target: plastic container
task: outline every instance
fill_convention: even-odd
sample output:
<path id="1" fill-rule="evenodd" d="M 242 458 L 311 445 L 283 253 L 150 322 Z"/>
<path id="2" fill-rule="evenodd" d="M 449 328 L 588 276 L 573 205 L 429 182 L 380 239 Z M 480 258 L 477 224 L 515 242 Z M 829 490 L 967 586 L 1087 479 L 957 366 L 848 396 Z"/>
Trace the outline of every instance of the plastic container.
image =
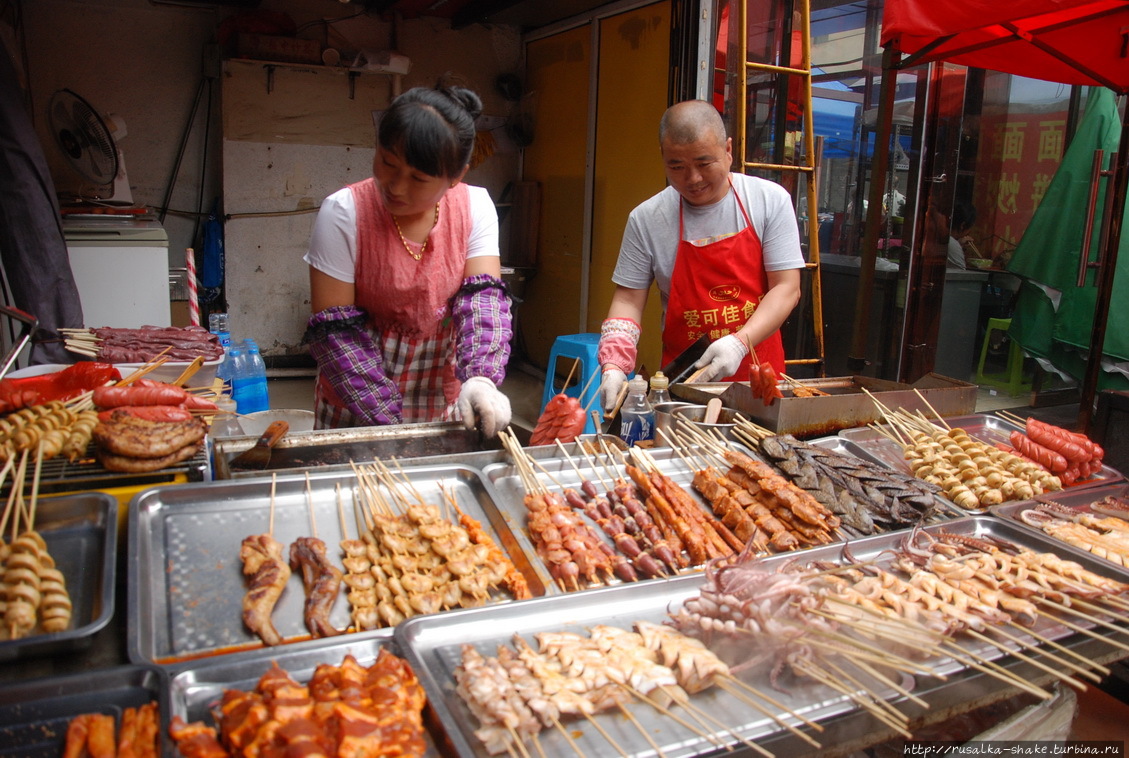
<path id="1" fill-rule="evenodd" d="M 244 436 L 246 433 L 236 415 L 237 407 L 236 403 L 231 397 L 224 395 L 216 398 L 215 403 L 219 409 L 213 418 L 209 432 L 213 438 L 223 437 Z"/>
<path id="2" fill-rule="evenodd" d="M 232 353 L 233 361 L 232 390 L 239 414 L 244 415 L 270 409 L 267 385 L 266 366 L 253 339 L 246 339 L 237 347 L 233 347 Z"/>
<path id="3" fill-rule="evenodd" d="M 650 441 L 654 439 L 655 431 L 655 417 L 653 409 L 647 399 L 648 385 L 646 380 L 637 376 L 628 383 L 628 395 L 620 412 L 621 420 L 621 427 L 620 436 L 629 447 L 639 442 Z"/>
<path id="4" fill-rule="evenodd" d="M 669 380 L 661 371 L 657 371 L 651 377 L 649 382 L 650 390 L 648 397 L 648 401 L 654 409 L 661 403 L 671 402 L 672 399 L 669 392 Z"/>

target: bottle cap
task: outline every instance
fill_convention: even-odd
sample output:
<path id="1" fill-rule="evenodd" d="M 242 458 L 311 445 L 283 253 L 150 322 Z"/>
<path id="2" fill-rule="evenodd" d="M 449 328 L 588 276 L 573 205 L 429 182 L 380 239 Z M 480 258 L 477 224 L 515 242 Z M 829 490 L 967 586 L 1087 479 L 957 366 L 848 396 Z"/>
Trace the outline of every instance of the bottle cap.
<path id="1" fill-rule="evenodd" d="M 663 389 L 664 390 L 669 388 L 669 379 L 660 371 L 656 371 L 654 375 L 651 376 L 650 381 L 650 388 L 653 390 Z"/>
<path id="2" fill-rule="evenodd" d="M 629 391 L 638 393 L 640 392 L 645 393 L 647 390 L 647 381 L 641 377 L 635 377 L 629 381 Z"/>

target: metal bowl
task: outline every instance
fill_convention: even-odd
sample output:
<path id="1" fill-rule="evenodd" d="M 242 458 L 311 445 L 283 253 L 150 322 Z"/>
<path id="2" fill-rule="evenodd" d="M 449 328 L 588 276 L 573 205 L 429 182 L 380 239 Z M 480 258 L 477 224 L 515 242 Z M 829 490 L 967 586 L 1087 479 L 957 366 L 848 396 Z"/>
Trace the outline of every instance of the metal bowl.
<path id="1" fill-rule="evenodd" d="M 675 430 L 675 419 L 672 413 L 678 409 L 688 407 L 696 407 L 695 404 L 682 401 L 668 401 L 654 405 L 656 435 L 661 431 L 669 435 Z"/>
<path id="2" fill-rule="evenodd" d="M 680 422 L 685 423 L 697 428 L 706 433 L 711 433 L 716 430 L 729 439 L 734 439 L 733 431 L 737 424 L 737 412 L 728 408 L 722 408 L 720 412 L 716 423 L 708 424 L 702 421 L 706 412 L 706 407 L 702 405 L 693 405 L 673 410 L 672 414 L 676 424 Z"/>

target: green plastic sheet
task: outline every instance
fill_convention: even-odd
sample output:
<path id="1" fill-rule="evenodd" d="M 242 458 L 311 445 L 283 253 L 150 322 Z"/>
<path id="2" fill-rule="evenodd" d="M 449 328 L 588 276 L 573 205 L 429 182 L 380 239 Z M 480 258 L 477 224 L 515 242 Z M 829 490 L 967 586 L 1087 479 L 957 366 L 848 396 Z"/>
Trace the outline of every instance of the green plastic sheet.
<path id="1" fill-rule="evenodd" d="M 1104 168 L 1109 168 L 1110 157 L 1117 151 L 1121 128 L 1114 92 L 1106 88 L 1091 87 L 1082 120 L 1045 195 L 1006 268 L 1023 278 L 1008 334 L 1028 353 L 1048 361 L 1058 370 L 1080 381 L 1085 373 L 1097 294 L 1095 269 L 1089 271 L 1084 288 L 1076 286 L 1095 149 L 1105 150 Z M 1122 234 L 1103 351 L 1103 355 L 1115 362 L 1129 361 L 1129 243 L 1129 235 Z M 1099 236 L 1107 182 L 1102 181 L 1091 243 L 1090 261 L 1100 255 Z M 1122 374 L 1102 371 L 1098 389 L 1129 389 L 1129 380 Z"/>

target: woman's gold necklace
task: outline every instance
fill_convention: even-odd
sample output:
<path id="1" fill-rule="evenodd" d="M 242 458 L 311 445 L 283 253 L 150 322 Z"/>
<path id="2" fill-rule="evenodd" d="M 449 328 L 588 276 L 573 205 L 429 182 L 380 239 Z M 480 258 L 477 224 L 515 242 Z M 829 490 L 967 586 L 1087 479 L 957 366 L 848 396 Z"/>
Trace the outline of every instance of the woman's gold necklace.
<path id="1" fill-rule="evenodd" d="M 409 255 L 417 261 L 421 260 L 427 248 L 430 238 L 430 230 L 418 253 L 412 251 L 403 233 L 396 216 L 390 213 L 393 220 L 404 248 Z M 435 207 L 435 211 L 432 230 L 437 225 L 440 206 L 438 202 Z"/>

